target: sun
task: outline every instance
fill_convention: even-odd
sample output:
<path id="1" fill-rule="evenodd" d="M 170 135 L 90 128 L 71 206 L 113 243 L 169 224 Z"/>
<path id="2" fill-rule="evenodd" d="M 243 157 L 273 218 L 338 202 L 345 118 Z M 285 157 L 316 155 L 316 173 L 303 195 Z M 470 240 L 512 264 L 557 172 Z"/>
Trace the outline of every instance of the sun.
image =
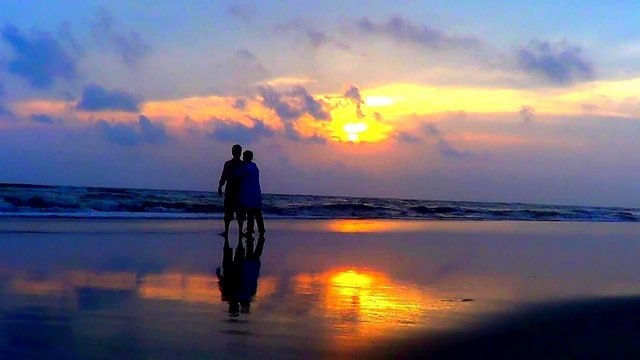
<path id="1" fill-rule="evenodd" d="M 358 142 L 360 139 L 360 134 L 365 132 L 368 128 L 368 127 L 365 123 L 361 122 L 356 122 L 358 123 L 348 123 L 343 126 L 343 130 L 347 133 L 347 139 L 352 142 Z"/>

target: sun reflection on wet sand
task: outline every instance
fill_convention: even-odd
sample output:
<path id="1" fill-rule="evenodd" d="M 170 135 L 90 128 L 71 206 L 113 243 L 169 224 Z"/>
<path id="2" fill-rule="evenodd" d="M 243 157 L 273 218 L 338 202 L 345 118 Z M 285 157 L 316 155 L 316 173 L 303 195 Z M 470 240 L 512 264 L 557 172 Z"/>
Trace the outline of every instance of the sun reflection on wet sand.
<path id="1" fill-rule="evenodd" d="M 425 289 L 412 284 L 395 281 L 382 272 L 360 269 L 342 268 L 318 274 L 300 274 L 293 279 L 293 293 L 311 298 L 315 298 L 317 302 L 316 308 L 312 311 L 313 316 L 318 317 L 323 321 L 331 343 L 331 348 L 350 349 L 369 344 L 377 338 L 393 336 L 400 336 L 405 331 L 417 328 L 448 326 L 446 323 L 437 322 L 438 315 L 461 305 L 456 302 L 445 302 Z"/>

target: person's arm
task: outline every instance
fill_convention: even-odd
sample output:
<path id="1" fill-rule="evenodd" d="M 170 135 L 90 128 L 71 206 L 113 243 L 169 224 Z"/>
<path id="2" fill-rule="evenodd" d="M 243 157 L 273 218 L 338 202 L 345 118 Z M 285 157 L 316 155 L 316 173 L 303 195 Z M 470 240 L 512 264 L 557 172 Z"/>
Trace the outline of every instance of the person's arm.
<path id="1" fill-rule="evenodd" d="M 223 193 L 222 194 L 222 189 L 226 182 L 228 177 L 228 167 L 226 162 L 223 167 L 223 170 L 219 181 L 218 190 L 218 195 L 221 197 Z"/>

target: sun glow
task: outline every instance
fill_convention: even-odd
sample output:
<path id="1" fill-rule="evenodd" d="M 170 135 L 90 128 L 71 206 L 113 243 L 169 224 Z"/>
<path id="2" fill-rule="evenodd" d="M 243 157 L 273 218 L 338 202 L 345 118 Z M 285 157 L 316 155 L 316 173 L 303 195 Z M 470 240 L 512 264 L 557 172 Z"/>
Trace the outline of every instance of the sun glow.
<path id="1" fill-rule="evenodd" d="M 365 98 L 365 104 L 370 107 L 378 107 L 387 106 L 391 105 L 395 103 L 395 100 L 392 98 L 384 96 L 368 96 L 366 97 Z"/>
<path id="2" fill-rule="evenodd" d="M 360 139 L 360 134 L 364 132 L 369 128 L 366 124 L 359 122 L 361 123 L 350 123 L 343 125 L 343 129 L 348 135 L 347 134 L 347 139 L 352 142 L 358 142 Z"/>
<path id="3" fill-rule="evenodd" d="M 371 143 L 383 141 L 387 139 L 392 130 L 391 126 L 381 121 L 379 115 L 367 108 L 365 104 L 356 105 L 352 103 L 347 104 L 336 102 L 331 112 L 332 121 L 327 128 L 330 132 L 329 136 L 334 140 L 340 142 L 346 142 L 359 143 L 364 142 Z"/>

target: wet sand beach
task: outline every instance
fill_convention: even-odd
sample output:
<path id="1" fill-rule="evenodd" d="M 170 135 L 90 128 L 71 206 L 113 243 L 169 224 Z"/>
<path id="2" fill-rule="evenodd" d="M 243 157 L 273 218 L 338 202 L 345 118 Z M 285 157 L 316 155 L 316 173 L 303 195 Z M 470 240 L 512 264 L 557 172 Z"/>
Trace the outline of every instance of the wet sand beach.
<path id="1" fill-rule="evenodd" d="M 248 358 L 330 358 L 341 357 L 418 358 L 589 358 L 636 358 L 640 353 L 632 338 L 640 326 L 640 263 L 636 260 L 640 249 L 639 223 L 405 221 L 387 220 L 270 220 L 259 259 L 259 275 L 254 299 L 234 309 L 216 272 L 223 267 L 223 239 L 216 235 L 221 226 L 220 221 L 198 220 L 1 220 L 0 225 L 0 352 L 3 358 Z M 243 245 L 243 252 L 256 254 L 258 241 Z M 229 245 L 237 254 L 237 238 L 232 234 Z"/>

